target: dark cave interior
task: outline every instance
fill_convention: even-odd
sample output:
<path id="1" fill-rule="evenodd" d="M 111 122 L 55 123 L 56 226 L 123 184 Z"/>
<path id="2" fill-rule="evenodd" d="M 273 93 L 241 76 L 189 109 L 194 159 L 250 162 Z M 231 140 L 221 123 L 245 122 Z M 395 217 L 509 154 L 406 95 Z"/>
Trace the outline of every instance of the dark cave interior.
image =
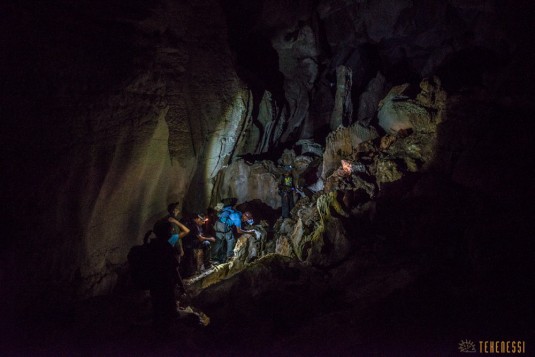
<path id="1" fill-rule="evenodd" d="M 0 253 L 1 330 L 0 349 L 3 355 L 252 355 L 301 356 L 364 355 L 456 355 L 462 341 L 474 341 L 477 353 L 487 352 L 488 341 L 522 341 L 525 355 L 534 347 L 535 256 L 533 203 L 534 132 L 533 5 L 530 1 L 470 0 L 427 1 L 247 0 L 68 1 L 2 3 L 1 60 L 2 215 L 6 221 Z M 149 292 L 133 289 L 126 254 L 165 212 L 168 203 L 179 201 L 184 216 L 203 211 L 230 196 L 238 198 L 238 209 L 252 212 L 263 233 L 261 254 L 244 257 L 188 279 L 191 294 L 189 304 L 166 337 L 152 330 Z M 304 189 L 289 217 L 281 218 L 281 203 L 277 187 L 282 168 L 292 164 Z M 364 165 L 363 171 L 343 176 L 341 159 Z M 199 316 L 209 316 L 209 323 L 199 324 Z"/>

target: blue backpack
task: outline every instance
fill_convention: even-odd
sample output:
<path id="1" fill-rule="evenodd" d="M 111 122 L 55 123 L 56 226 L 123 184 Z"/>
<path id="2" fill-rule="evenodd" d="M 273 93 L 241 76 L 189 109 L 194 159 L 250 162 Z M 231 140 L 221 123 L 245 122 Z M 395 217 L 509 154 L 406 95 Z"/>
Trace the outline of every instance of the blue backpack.
<path id="1" fill-rule="evenodd" d="M 230 218 L 231 214 L 235 213 L 239 213 L 239 211 L 234 210 L 231 206 L 227 206 L 219 213 L 218 214 L 218 218 L 220 222 L 224 223 L 228 227 L 232 227 L 234 224 L 233 220 Z"/>

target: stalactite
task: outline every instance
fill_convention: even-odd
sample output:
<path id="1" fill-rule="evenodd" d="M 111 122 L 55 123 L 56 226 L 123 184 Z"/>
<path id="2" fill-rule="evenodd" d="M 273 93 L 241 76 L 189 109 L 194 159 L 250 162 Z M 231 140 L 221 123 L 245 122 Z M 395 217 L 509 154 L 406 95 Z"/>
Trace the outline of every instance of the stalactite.
<path id="1" fill-rule="evenodd" d="M 271 93 L 269 91 L 265 91 L 262 100 L 261 104 L 261 109 L 265 107 L 267 112 L 262 113 L 262 111 L 259 112 L 259 116 L 263 114 L 270 118 L 257 118 L 261 121 L 265 122 L 264 130 L 260 132 L 256 147 L 254 151 L 255 154 L 260 154 L 269 151 L 269 139 L 271 135 L 271 131 L 273 130 L 273 124 L 276 118 L 274 110 L 275 110 L 274 100 Z"/>
<path id="2" fill-rule="evenodd" d="M 331 130 L 336 130 L 341 125 L 347 125 L 351 124 L 352 110 L 351 94 L 352 78 L 352 73 L 351 69 L 345 66 L 338 66 L 336 70 L 337 78 L 337 88 L 335 98 L 335 103 L 333 111 L 331 115 L 331 120 L 330 124 Z"/>
<path id="3" fill-rule="evenodd" d="M 249 89 L 247 98 L 244 102 L 245 109 L 243 113 L 243 116 L 240 121 L 239 127 L 237 133 L 237 138 L 235 142 L 234 146 L 230 151 L 227 163 L 231 163 L 236 153 L 240 153 L 247 139 L 247 133 L 248 133 L 253 120 L 252 117 L 252 109 L 253 94 Z"/>

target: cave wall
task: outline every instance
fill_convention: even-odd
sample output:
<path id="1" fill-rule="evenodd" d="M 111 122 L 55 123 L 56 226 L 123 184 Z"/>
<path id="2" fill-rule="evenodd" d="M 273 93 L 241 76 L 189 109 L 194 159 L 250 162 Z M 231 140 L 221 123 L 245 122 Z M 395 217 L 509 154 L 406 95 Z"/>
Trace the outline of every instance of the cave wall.
<path id="1" fill-rule="evenodd" d="M 253 121 L 258 120 L 266 127 L 282 123 L 283 130 L 278 140 L 261 140 L 290 146 L 298 139 L 314 139 L 324 146 L 327 134 L 341 124 L 345 127 L 357 122 L 365 126 L 390 126 L 383 122 L 393 118 L 389 113 L 390 101 L 402 99 L 390 89 L 402 85 L 410 86 L 405 96 L 418 92 L 420 80 L 436 75 L 449 97 L 447 112 L 449 122 L 441 126 L 435 167 L 463 185 L 492 194 L 506 191 L 517 196 L 521 193 L 510 184 L 513 177 L 523 177 L 528 164 L 510 158 L 524 145 L 531 147 L 528 121 L 524 117 L 534 109 L 527 94 L 533 92 L 533 76 L 529 65 L 533 58 L 533 49 L 526 45 L 531 41 L 529 15 L 530 3 L 522 0 L 513 7 L 498 1 L 379 1 L 330 1 L 310 2 L 260 1 L 253 5 L 243 1 L 223 1 L 226 17 L 233 20 L 240 10 L 247 14 L 249 25 L 230 25 L 229 41 L 237 59 L 238 75 L 257 92 L 256 97 L 261 98 L 262 89 L 273 94 L 273 101 L 283 108 L 280 116 L 256 114 L 253 108 Z M 239 62 L 251 58 L 251 53 L 261 56 L 260 49 L 249 46 L 252 40 L 270 41 L 278 56 L 278 65 L 266 61 L 257 67 Z M 336 77 L 341 68 L 346 68 L 352 80 L 347 100 L 340 97 L 340 86 L 347 86 Z M 502 150 L 491 142 L 503 140 L 497 133 L 504 130 L 508 133 L 503 139 L 515 146 Z M 498 167 L 506 167 L 515 172 L 507 179 Z M 386 133 L 403 128 L 404 124 L 398 120 L 395 127 L 385 128 Z M 343 101 L 345 107 L 353 107 L 349 114 L 338 108 Z M 267 81 L 266 76 L 277 78 L 282 76 L 282 81 Z M 522 178 L 520 186 L 533 186 Z M 234 26 L 242 31 L 237 35 Z M 485 170 L 487 175 L 476 174 Z"/>
<path id="2" fill-rule="evenodd" d="M 217 182 L 222 167 L 253 169 L 231 161 L 246 153 L 280 153 L 298 139 L 315 139 L 324 145 L 330 127 L 336 94 L 336 69 L 343 66 L 351 71 L 351 116 L 341 121 L 344 126 L 378 124 L 376 114 L 380 102 L 395 85 L 411 83 L 414 89 L 423 77 L 438 75 L 448 96 L 447 121 L 438 130 L 437 169 L 461 185 L 513 200 L 534 189 L 525 172 L 532 164 L 513 156 L 519 150 L 531 150 L 533 142 L 524 124 L 531 109 L 533 50 L 523 44 L 530 42 L 529 2 L 519 0 L 514 8 L 495 1 L 257 1 L 228 1 L 204 0 L 192 2 L 164 0 L 153 3 L 114 0 L 110 2 L 98 1 L 2 4 L 2 11 L 10 16 L 2 24 L 2 95 L 6 102 L 0 107 L 2 119 L 2 187 L 3 215 L 11 223 L 3 237 L 1 276 L 3 293 L 28 306 L 42 292 L 42 303 L 111 292 L 128 250 L 164 211 L 168 201 L 180 200 L 184 209 L 199 210 L 226 194 L 272 199 L 271 206 L 278 207 L 278 197 L 267 197 L 262 184 L 274 187 L 275 177 L 267 175 L 249 191 L 235 186 L 233 175 Z M 329 148 L 330 169 L 334 169 L 338 145 Z"/>
<path id="3" fill-rule="evenodd" d="M 180 200 L 182 208 L 199 209 L 208 206 L 211 181 L 205 178 L 224 165 L 234 150 L 246 111 L 248 92 L 235 74 L 226 38 L 226 22 L 217 1 L 197 1 L 193 3 L 166 1 L 151 3 L 118 1 L 106 2 L 81 2 L 75 5 L 65 1 L 4 5 L 9 16 L 3 27 L 3 42 L 9 50 L 2 53 L 3 72 L 2 91 L 8 100 L 2 107 L 2 142 L 6 149 L 2 155 L 3 179 L 2 200 L 13 203 L 3 212 L 11 223 L 3 250 L 2 285 L 17 302 L 25 306 L 33 304 L 36 296 L 40 296 L 39 304 L 109 293 L 114 288 L 130 247 L 141 242 L 143 233 L 152 227 L 154 220 L 164 215 L 168 202 Z"/>
<path id="4" fill-rule="evenodd" d="M 351 118 L 344 122 L 346 126 L 358 121 L 368 124 L 373 118 L 378 102 L 395 85 L 406 83 L 418 83 L 423 78 L 438 75 L 448 91 L 477 87 L 493 87 L 488 98 L 489 103 L 495 102 L 505 89 L 516 91 L 519 79 L 524 87 L 532 87 L 528 79 L 521 80 L 518 71 L 526 70 L 533 53 L 523 45 L 529 36 L 529 19 L 521 14 L 529 10 L 529 2 L 522 1 L 514 7 L 495 1 L 327 1 L 305 1 L 260 1 L 253 4 L 245 1 L 222 1 L 230 28 L 229 40 L 232 50 L 236 53 L 238 74 L 255 92 L 259 103 L 264 90 L 269 90 L 279 105 L 284 105 L 284 132 L 281 136 L 281 142 L 290 142 L 298 138 L 325 137 L 335 103 L 337 67 L 343 66 L 352 72 L 351 97 L 354 108 Z M 272 58 L 275 49 L 277 62 L 257 59 L 262 56 Z M 243 12 L 244 21 L 238 21 Z M 271 47 L 265 45 L 266 40 L 271 43 Z"/>

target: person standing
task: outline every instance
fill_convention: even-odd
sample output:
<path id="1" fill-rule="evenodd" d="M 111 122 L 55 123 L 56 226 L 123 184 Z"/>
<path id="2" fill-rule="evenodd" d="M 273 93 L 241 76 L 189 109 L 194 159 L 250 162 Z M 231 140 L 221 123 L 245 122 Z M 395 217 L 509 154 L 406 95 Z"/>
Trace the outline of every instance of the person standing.
<path id="1" fill-rule="evenodd" d="M 190 229 L 183 224 L 178 220 L 178 216 L 180 212 L 179 206 L 179 202 L 175 202 L 168 205 L 168 215 L 163 218 L 173 225 L 173 232 L 169 242 L 172 246 L 176 248 L 180 257 L 184 256 L 184 251 L 182 241 L 183 238 L 190 233 Z"/>
<path id="2" fill-rule="evenodd" d="M 294 205 L 294 199 L 293 195 L 294 189 L 294 180 L 291 172 L 292 168 L 291 166 L 287 166 L 284 171 L 279 184 L 279 194 L 281 195 L 282 217 L 286 218 L 290 217 L 290 213 Z"/>
<path id="3" fill-rule="evenodd" d="M 153 324 L 158 333 L 167 333 L 172 322 L 177 317 L 176 304 L 176 287 L 177 283 L 181 282 L 177 269 L 178 263 L 174 249 L 168 242 L 173 233 L 173 226 L 169 221 L 161 220 L 154 225 L 153 231 L 157 238 L 152 240 L 149 246 L 150 250 L 150 258 L 152 269 L 152 278 L 150 284 L 150 290 L 153 313 Z"/>
<path id="4" fill-rule="evenodd" d="M 172 246 L 174 251 L 177 256 L 177 260 L 179 263 L 184 255 L 184 251 L 182 241 L 182 239 L 190 233 L 190 229 L 178 220 L 178 216 L 180 213 L 179 202 L 175 202 L 168 205 L 167 209 L 169 214 L 160 220 L 162 221 L 166 221 L 170 223 L 172 227 L 172 232 L 171 236 L 168 240 L 168 243 Z M 180 295 L 186 292 L 185 286 L 179 271 L 177 269 L 177 273 L 179 281 L 179 285 Z"/>

